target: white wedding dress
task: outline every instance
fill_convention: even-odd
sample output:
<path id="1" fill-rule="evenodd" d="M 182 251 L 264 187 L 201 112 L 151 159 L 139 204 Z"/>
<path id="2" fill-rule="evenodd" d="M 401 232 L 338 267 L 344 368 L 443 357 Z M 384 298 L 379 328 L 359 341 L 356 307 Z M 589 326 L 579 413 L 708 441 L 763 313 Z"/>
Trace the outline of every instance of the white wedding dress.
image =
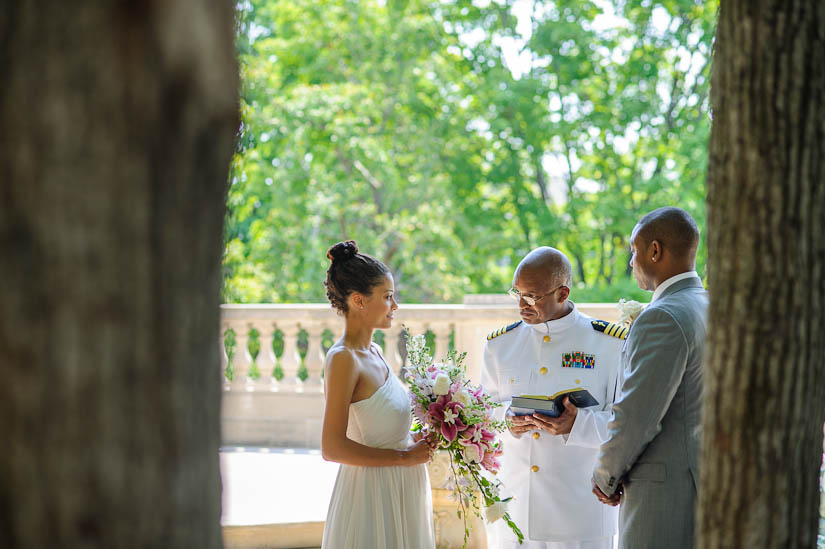
<path id="1" fill-rule="evenodd" d="M 435 549 L 431 491 L 426 465 L 422 464 L 410 467 L 398 466 L 368 467 L 341 465 L 332 494 L 324 531 L 322 549 Z M 404 449 L 413 443 L 409 432 L 411 421 L 410 400 L 406 389 L 395 375 L 388 371 L 387 380 L 370 398 L 350 404 L 347 435 L 351 440 L 375 448 Z"/>

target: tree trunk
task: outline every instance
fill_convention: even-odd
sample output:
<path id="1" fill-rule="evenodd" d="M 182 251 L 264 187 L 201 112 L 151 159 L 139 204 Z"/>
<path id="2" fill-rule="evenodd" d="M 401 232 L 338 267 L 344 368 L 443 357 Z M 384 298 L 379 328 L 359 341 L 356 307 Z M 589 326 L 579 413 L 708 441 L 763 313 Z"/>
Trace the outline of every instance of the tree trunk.
<path id="1" fill-rule="evenodd" d="M 713 112 L 708 179 L 710 321 L 698 525 L 699 548 L 744 547 L 778 548 L 815 547 L 819 499 L 818 482 L 825 412 L 825 180 L 825 5 L 820 0 L 722 0 L 713 65 L 712 96 Z"/>
<path id="2" fill-rule="evenodd" d="M 232 1 L 165 0 L 161 2 L 82 2 L 15 0 L 0 7 L 0 125 L 3 129 L 0 145 L 0 373 L 0 422 L 2 433 L 0 464 L 0 548 L 220 548 L 220 528 L 218 308 L 226 182 L 238 118 Z"/>

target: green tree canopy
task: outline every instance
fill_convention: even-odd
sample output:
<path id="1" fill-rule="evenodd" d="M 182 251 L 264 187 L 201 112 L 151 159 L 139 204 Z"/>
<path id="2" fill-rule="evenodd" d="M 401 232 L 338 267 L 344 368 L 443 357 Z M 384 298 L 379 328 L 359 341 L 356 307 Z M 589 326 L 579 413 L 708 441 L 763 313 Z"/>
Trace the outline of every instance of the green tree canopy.
<path id="1" fill-rule="evenodd" d="M 232 169 L 226 235 L 224 299 L 228 302 L 284 302 L 323 301 L 326 248 L 341 239 L 355 238 L 363 251 L 384 260 L 393 272 L 402 300 L 414 302 L 456 302 L 466 293 L 501 293 L 510 286 L 513 267 L 533 246 L 552 245 L 567 253 L 575 268 L 573 300 L 592 301 L 642 296 L 628 272 L 628 235 L 639 216 L 661 205 L 678 205 L 690 211 L 703 229 L 708 115 L 708 73 L 717 2 L 584 1 L 530 2 L 294 0 L 247 0 L 238 4 L 238 48 L 242 66 L 242 130 Z M 698 269 L 704 271 L 705 251 L 701 247 Z"/>

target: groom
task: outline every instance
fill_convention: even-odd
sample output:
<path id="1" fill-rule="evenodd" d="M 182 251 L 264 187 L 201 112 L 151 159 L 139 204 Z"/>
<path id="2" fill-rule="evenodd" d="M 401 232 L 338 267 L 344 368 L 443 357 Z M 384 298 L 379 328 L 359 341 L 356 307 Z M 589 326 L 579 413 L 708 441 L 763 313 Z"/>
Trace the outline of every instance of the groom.
<path id="1" fill-rule="evenodd" d="M 608 440 L 602 444 L 593 479 L 593 492 L 604 504 L 615 505 L 620 502 L 620 547 L 630 549 L 660 548 L 691 549 L 694 544 L 694 520 L 697 495 L 703 367 L 707 322 L 708 296 L 694 268 L 699 234 L 694 220 L 682 208 L 658 208 L 642 218 L 631 233 L 631 267 L 640 288 L 654 291 L 651 303 L 633 324 L 622 352 L 618 393 L 608 428 Z"/>

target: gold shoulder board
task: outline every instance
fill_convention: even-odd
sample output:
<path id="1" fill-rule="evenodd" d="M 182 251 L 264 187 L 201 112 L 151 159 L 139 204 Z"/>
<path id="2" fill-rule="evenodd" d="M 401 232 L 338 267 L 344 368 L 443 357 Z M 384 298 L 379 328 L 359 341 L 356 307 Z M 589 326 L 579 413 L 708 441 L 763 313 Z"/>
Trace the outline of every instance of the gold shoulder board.
<path id="1" fill-rule="evenodd" d="M 506 326 L 498 329 L 491 333 L 487 336 L 487 340 L 489 341 L 515 328 L 522 323 L 522 321 L 518 321 Z"/>
<path id="2" fill-rule="evenodd" d="M 611 336 L 624 340 L 626 339 L 630 329 L 620 324 L 599 320 L 593 320 L 591 323 L 592 328 L 597 331 L 605 334 Z"/>

